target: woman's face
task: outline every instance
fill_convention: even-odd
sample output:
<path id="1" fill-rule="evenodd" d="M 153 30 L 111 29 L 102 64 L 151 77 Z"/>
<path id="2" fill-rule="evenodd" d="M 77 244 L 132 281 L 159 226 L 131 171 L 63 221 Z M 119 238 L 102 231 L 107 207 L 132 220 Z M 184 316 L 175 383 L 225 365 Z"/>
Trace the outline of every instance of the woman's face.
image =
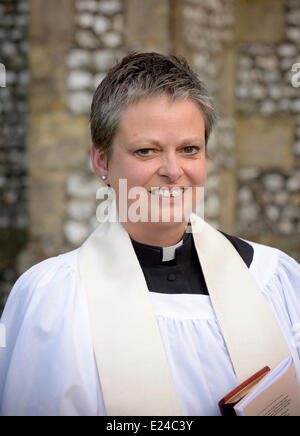
<path id="1" fill-rule="evenodd" d="M 205 140 L 205 126 L 202 113 L 199 107 L 195 102 L 181 98 L 174 101 L 167 95 L 143 98 L 129 106 L 123 113 L 120 122 L 119 128 L 112 144 L 112 154 L 108 163 L 107 182 L 115 191 L 119 211 L 126 204 L 128 208 L 128 215 L 130 220 L 130 206 L 133 214 L 142 213 L 142 207 L 147 222 L 158 220 L 166 225 L 170 225 L 179 219 L 183 220 L 183 208 L 189 208 L 188 214 L 195 208 L 197 200 L 196 191 L 200 187 L 204 187 L 206 175 Z M 136 195 L 140 190 L 140 198 Z M 127 194 L 126 203 L 124 198 Z"/>

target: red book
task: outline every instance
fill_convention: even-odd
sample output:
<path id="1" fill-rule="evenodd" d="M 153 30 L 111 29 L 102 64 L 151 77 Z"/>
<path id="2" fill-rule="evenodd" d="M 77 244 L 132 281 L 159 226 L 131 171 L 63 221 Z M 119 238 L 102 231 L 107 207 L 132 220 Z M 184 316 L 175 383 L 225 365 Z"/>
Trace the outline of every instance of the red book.
<path id="1" fill-rule="evenodd" d="M 261 381 L 263 377 L 270 372 L 270 367 L 266 366 L 238 386 L 218 402 L 219 406 L 222 416 L 237 416 L 234 407 L 238 402 L 242 399 Z"/>
<path id="2" fill-rule="evenodd" d="M 223 416 L 300 416 L 300 386 L 295 366 L 292 358 L 290 355 L 271 371 L 269 367 L 265 367 L 236 388 L 222 399 L 219 403 L 220 410 Z"/>

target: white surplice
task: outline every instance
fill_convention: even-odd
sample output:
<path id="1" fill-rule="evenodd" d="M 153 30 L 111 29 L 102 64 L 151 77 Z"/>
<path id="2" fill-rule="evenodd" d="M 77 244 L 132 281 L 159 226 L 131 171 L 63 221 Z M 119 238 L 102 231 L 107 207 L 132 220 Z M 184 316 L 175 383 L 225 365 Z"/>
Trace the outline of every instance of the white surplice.
<path id="1" fill-rule="evenodd" d="M 44 261 L 24 273 L 16 283 L 9 297 L 1 321 L 6 333 L 6 348 L 0 348 L 0 415 L 106 415 L 99 377 L 94 357 L 86 297 L 79 274 L 78 256 L 79 250 L 74 251 Z M 150 296 L 175 387 L 183 414 L 201 416 L 219 415 L 217 402 L 238 384 L 209 295 L 151 293 Z M 250 242 L 254 249 L 254 257 L 250 267 L 250 271 L 268 302 L 283 332 L 290 349 L 300 379 L 300 265 L 281 251 Z M 105 282 L 98 285 L 105 286 Z"/>

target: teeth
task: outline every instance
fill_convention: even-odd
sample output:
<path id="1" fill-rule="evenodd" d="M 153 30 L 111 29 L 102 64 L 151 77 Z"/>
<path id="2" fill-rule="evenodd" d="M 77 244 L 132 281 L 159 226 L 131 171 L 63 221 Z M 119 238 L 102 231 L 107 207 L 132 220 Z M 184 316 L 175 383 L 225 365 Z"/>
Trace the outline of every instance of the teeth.
<path id="1" fill-rule="evenodd" d="M 181 189 L 173 189 L 172 191 L 172 195 L 173 197 L 177 197 L 181 195 L 182 191 Z"/>
<path id="2" fill-rule="evenodd" d="M 151 188 L 150 192 L 155 195 L 159 195 L 159 189 L 157 188 Z"/>
<path id="3" fill-rule="evenodd" d="M 175 188 L 170 191 L 170 190 L 165 188 L 161 189 L 157 188 L 150 189 L 152 194 L 161 196 L 167 198 L 171 197 L 169 196 L 177 197 L 181 195 L 183 191 L 181 188 Z"/>

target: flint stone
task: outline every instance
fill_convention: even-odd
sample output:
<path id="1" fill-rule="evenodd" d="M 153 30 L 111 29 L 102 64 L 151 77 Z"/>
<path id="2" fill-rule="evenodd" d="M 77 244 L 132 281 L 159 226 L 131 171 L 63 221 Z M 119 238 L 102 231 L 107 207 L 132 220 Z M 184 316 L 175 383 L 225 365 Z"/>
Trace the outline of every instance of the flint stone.
<path id="1" fill-rule="evenodd" d="M 88 236 L 89 230 L 87 226 L 81 223 L 74 221 L 69 221 L 65 224 L 64 228 L 64 232 L 67 239 L 71 244 L 76 245 L 76 246 L 81 244 L 86 238 Z"/>
<path id="2" fill-rule="evenodd" d="M 91 55 L 87 50 L 81 49 L 73 49 L 69 54 L 67 58 L 67 65 L 71 68 L 76 68 L 85 67 L 89 65 L 91 61 Z"/>
<path id="3" fill-rule="evenodd" d="M 102 35 L 102 40 L 105 45 L 110 48 L 115 48 L 121 45 L 123 40 L 122 36 L 119 32 L 111 31 Z"/>
<path id="4" fill-rule="evenodd" d="M 284 180 L 282 176 L 279 174 L 268 174 L 270 175 L 266 175 L 263 179 L 264 186 L 269 190 L 272 191 L 279 191 L 283 188 L 284 184 Z"/>
<path id="5" fill-rule="evenodd" d="M 88 92 L 82 91 L 78 91 L 70 94 L 68 100 L 68 106 L 71 111 L 76 114 L 82 114 L 89 113 L 91 105 L 92 97 L 92 95 Z"/>
<path id="6" fill-rule="evenodd" d="M 92 84 L 93 77 L 91 73 L 84 71 L 76 70 L 78 71 L 72 71 L 69 75 L 68 79 L 67 80 L 67 85 L 69 89 L 74 90 L 78 90 L 90 87 Z"/>
<path id="7" fill-rule="evenodd" d="M 97 16 L 94 20 L 93 27 L 94 32 L 98 35 L 100 35 L 104 33 L 109 29 L 110 25 L 110 21 L 106 18 L 101 16 Z"/>
<path id="8" fill-rule="evenodd" d="M 102 0 L 99 5 L 99 11 L 104 14 L 109 15 L 114 15 L 119 12 L 120 12 L 121 8 L 121 4 L 119 0 Z"/>
<path id="9" fill-rule="evenodd" d="M 115 61 L 115 57 L 113 53 L 109 50 L 98 50 L 94 53 L 93 58 L 93 63 L 97 70 L 100 71 L 107 71 L 114 65 Z"/>

